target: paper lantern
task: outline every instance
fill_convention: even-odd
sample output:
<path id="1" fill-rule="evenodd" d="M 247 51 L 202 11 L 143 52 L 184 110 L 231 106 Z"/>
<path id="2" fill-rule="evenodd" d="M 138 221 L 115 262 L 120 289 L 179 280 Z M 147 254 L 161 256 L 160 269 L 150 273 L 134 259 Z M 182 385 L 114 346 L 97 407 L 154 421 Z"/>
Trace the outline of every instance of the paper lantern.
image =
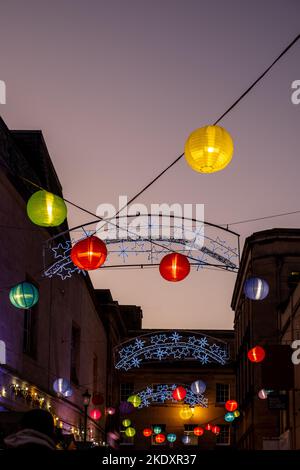
<path id="1" fill-rule="evenodd" d="M 240 416 L 240 411 L 239 410 L 235 410 L 233 413 L 234 417 L 236 418 Z"/>
<path id="2" fill-rule="evenodd" d="M 185 420 L 189 420 L 193 415 L 193 412 L 191 408 L 187 405 L 180 410 L 179 414 L 181 419 Z"/>
<path id="3" fill-rule="evenodd" d="M 186 142 L 185 147 L 185 159 L 192 169 L 201 173 L 211 173 L 219 171 L 225 168 L 230 162 L 232 158 L 234 147 L 232 139 L 229 133 L 222 127 L 215 125 L 213 126 L 209 125 L 204 127 L 197 129 L 191 133 Z"/>
<path id="4" fill-rule="evenodd" d="M 129 419 L 125 419 L 122 421 L 122 425 L 125 427 L 130 427 L 131 423 L 131 420 Z"/>
<path id="5" fill-rule="evenodd" d="M 138 408 L 140 405 L 142 401 L 139 395 L 131 395 L 128 399 L 127 401 L 133 405 L 135 407 L 133 408 Z"/>
<path id="6" fill-rule="evenodd" d="M 155 442 L 159 444 L 160 444 L 164 443 L 166 438 L 164 434 L 160 433 L 155 436 Z"/>
<path id="7" fill-rule="evenodd" d="M 216 426 L 213 426 L 211 431 L 216 435 L 218 435 L 220 432 L 220 427 L 215 425 Z"/>
<path id="8" fill-rule="evenodd" d="M 204 393 L 206 389 L 206 383 L 201 380 L 197 380 L 191 384 L 191 389 L 194 394 L 199 395 Z"/>
<path id="9" fill-rule="evenodd" d="M 226 422 L 230 422 L 234 421 L 235 418 L 233 413 L 231 412 L 227 412 L 229 413 L 226 413 L 224 418 Z"/>
<path id="10" fill-rule="evenodd" d="M 40 226 L 47 227 L 55 227 L 61 225 L 67 217 L 67 208 L 64 200 L 60 197 L 50 192 L 43 190 L 39 190 L 32 195 L 29 199 L 27 203 L 27 212 L 28 216 L 33 223 Z"/>
<path id="11" fill-rule="evenodd" d="M 179 386 L 175 388 L 172 393 L 173 399 L 177 401 L 182 401 L 185 397 L 187 393 L 185 388 L 181 386 Z"/>
<path id="12" fill-rule="evenodd" d="M 39 293 L 37 288 L 32 284 L 28 282 L 22 282 L 11 288 L 9 295 L 10 302 L 16 307 L 20 309 L 29 309 L 33 307 L 37 303 L 39 299 Z"/>
<path id="13" fill-rule="evenodd" d="M 107 249 L 105 243 L 96 236 L 91 236 L 79 241 L 72 247 L 70 256 L 73 263 L 79 268 L 83 270 L 93 270 L 97 269 L 105 262 L 107 255 Z"/>
<path id="14" fill-rule="evenodd" d="M 96 406 L 102 405 L 104 402 L 104 398 L 102 394 L 100 393 L 94 393 L 92 397 L 92 403 Z"/>
<path id="15" fill-rule="evenodd" d="M 53 383 L 53 388 L 55 392 L 63 395 L 65 393 L 71 388 L 70 384 L 68 380 L 64 378 L 57 378 Z"/>
<path id="16" fill-rule="evenodd" d="M 90 411 L 90 417 L 95 420 L 99 420 L 101 418 L 101 414 L 102 415 L 100 410 L 95 408 Z"/>
<path id="17" fill-rule="evenodd" d="M 156 424 L 153 428 L 154 435 L 155 434 L 160 434 L 162 431 L 161 427 L 157 425 Z"/>
<path id="18" fill-rule="evenodd" d="M 191 443 L 191 439 L 189 435 L 186 435 L 182 436 L 182 443 L 185 445 L 189 445 Z"/>
<path id="19" fill-rule="evenodd" d="M 175 442 L 177 438 L 176 434 L 172 433 L 168 433 L 170 434 L 167 434 L 167 438 L 168 442 L 173 443 Z"/>
<path id="20" fill-rule="evenodd" d="M 231 412 L 235 411 L 238 407 L 238 403 L 234 400 L 228 400 L 225 404 L 225 406 L 226 410 Z"/>
<path id="21" fill-rule="evenodd" d="M 255 346 L 255 347 L 249 350 L 247 354 L 249 360 L 254 363 L 259 363 L 263 361 L 265 357 L 266 354 L 264 348 L 263 348 L 260 346 Z"/>
<path id="22" fill-rule="evenodd" d="M 258 393 L 258 397 L 261 399 L 267 399 L 268 395 L 273 392 L 273 390 L 267 389 L 261 389 Z"/>
<path id="23" fill-rule="evenodd" d="M 107 414 L 111 416 L 115 414 L 115 408 L 113 407 L 108 407 L 107 410 Z"/>
<path id="24" fill-rule="evenodd" d="M 125 435 L 128 437 L 134 437 L 136 433 L 136 430 L 132 427 L 127 427 L 125 431 Z"/>
<path id="25" fill-rule="evenodd" d="M 210 431 L 211 431 L 212 427 L 213 426 L 209 423 L 208 422 L 205 426 L 205 430 Z"/>
<path id="26" fill-rule="evenodd" d="M 244 284 L 244 292 L 247 298 L 251 299 L 252 300 L 262 300 L 266 298 L 269 292 L 269 286 L 267 282 L 263 279 L 257 277 L 254 277 L 247 279 Z"/>
<path id="27" fill-rule="evenodd" d="M 145 428 L 143 431 L 143 435 L 146 437 L 150 437 L 152 434 L 152 429 L 150 428 Z"/>
<path id="28" fill-rule="evenodd" d="M 182 280 L 189 274 L 190 270 L 190 264 L 186 256 L 179 253 L 170 253 L 163 257 L 161 261 L 159 266 L 159 270 L 161 275 L 165 280 L 173 282 L 177 282 Z"/>
<path id="29" fill-rule="evenodd" d="M 194 428 L 193 432 L 195 436 L 199 436 L 198 437 L 203 435 L 204 433 L 204 429 L 201 427 L 198 426 Z"/>
<path id="30" fill-rule="evenodd" d="M 134 407 L 132 403 L 125 401 L 124 401 L 120 403 L 119 410 L 122 416 L 123 415 L 124 415 L 132 413 L 134 411 Z"/>

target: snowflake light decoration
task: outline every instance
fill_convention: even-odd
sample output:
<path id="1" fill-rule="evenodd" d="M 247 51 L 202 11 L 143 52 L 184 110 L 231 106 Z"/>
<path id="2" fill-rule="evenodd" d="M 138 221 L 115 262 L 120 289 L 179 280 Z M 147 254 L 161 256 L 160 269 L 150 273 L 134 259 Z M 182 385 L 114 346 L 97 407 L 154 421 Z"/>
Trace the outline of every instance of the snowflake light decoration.
<path id="1" fill-rule="evenodd" d="M 172 394 L 174 390 L 179 384 L 161 384 L 154 387 L 148 387 L 145 389 L 136 393 L 141 399 L 141 403 L 138 408 L 141 409 L 149 406 L 154 404 L 165 403 L 167 400 L 175 404 L 179 403 L 174 399 Z M 208 399 L 202 394 L 197 395 L 193 393 L 189 386 L 184 385 L 187 392 L 183 403 L 187 405 L 194 406 L 208 407 Z"/>

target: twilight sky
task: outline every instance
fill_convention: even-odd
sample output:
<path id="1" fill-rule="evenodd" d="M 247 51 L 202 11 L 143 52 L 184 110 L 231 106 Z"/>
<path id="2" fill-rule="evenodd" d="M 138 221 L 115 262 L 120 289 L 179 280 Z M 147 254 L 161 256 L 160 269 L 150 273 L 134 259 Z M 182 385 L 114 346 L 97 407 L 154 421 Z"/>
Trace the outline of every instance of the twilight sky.
<path id="1" fill-rule="evenodd" d="M 185 139 L 192 130 L 213 122 L 273 60 L 299 32 L 300 4 L 297 0 L 72 0 L 2 0 L 0 18 L 0 79 L 5 80 L 7 88 L 7 105 L 0 105 L 1 115 L 11 129 L 41 129 L 63 187 L 65 197 L 93 211 L 102 202 L 117 204 L 119 194 L 131 196 L 183 151 Z M 221 123 L 231 134 L 236 145 L 232 162 L 225 171 L 207 176 L 195 173 L 182 160 L 138 200 L 143 203 L 204 203 L 206 220 L 219 224 L 228 223 L 288 211 L 300 210 L 299 176 L 300 172 L 299 143 L 300 106 L 291 104 L 291 83 L 300 77 L 300 46 L 299 42 L 275 67 L 272 71 Z M 185 281 L 175 284 L 164 281 L 156 269 L 146 270 L 99 271 L 91 275 L 95 287 L 110 288 L 115 299 L 120 302 L 141 305 L 144 312 L 144 327 L 181 328 L 231 328 L 233 319 L 230 302 L 236 274 L 207 270 L 193 271 Z M 300 214 L 271 220 L 231 226 L 244 238 L 255 231 L 276 227 L 299 227 Z M 69 209 L 69 223 L 71 227 L 89 220 L 86 215 L 76 210 Z"/>

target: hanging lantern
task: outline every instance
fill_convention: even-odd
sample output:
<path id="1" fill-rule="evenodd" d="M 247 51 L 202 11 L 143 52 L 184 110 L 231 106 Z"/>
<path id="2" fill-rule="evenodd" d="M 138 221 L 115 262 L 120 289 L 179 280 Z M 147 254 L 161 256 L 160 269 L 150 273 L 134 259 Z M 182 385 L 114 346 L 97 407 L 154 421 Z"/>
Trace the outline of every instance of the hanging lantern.
<path id="1" fill-rule="evenodd" d="M 211 431 L 216 435 L 218 435 L 220 432 L 220 427 L 215 425 L 216 426 L 213 426 Z"/>
<path id="2" fill-rule="evenodd" d="M 208 422 L 205 426 L 205 430 L 210 431 L 211 431 L 212 427 L 213 426 L 209 423 Z"/>
<path id="3" fill-rule="evenodd" d="M 161 261 L 159 266 L 159 270 L 161 275 L 165 280 L 173 282 L 177 282 L 182 280 L 189 274 L 190 270 L 190 264 L 186 256 L 179 253 L 170 253 L 163 257 Z"/>
<path id="4" fill-rule="evenodd" d="M 261 389 L 258 393 L 258 397 L 263 400 L 266 399 L 267 399 L 268 395 L 273 392 L 273 390 L 265 389 Z"/>
<path id="5" fill-rule="evenodd" d="M 100 393 L 94 393 L 92 397 L 92 403 L 96 406 L 102 405 L 104 402 L 104 398 L 102 394 Z"/>
<path id="6" fill-rule="evenodd" d="M 153 428 L 154 435 L 155 434 L 160 434 L 162 431 L 161 427 L 157 425 L 156 424 Z"/>
<path id="7" fill-rule="evenodd" d="M 197 380 L 191 384 L 191 390 L 194 394 L 199 395 L 204 394 L 204 393 L 206 389 L 206 383 L 201 380 Z"/>
<path id="8" fill-rule="evenodd" d="M 185 388 L 181 386 L 179 386 L 175 388 L 172 393 L 173 399 L 177 401 L 181 401 L 185 398 L 187 393 Z"/>
<path id="9" fill-rule="evenodd" d="M 257 277 L 253 277 L 248 279 L 247 279 L 244 284 L 244 292 L 247 298 L 251 299 L 252 300 L 261 300 L 265 299 L 268 295 L 269 291 L 269 286 L 267 282 L 263 279 Z"/>
<path id="10" fill-rule="evenodd" d="M 266 354 L 264 348 L 263 348 L 260 346 L 255 346 L 255 347 L 249 350 L 247 354 L 249 360 L 254 363 L 259 363 L 263 361 L 265 357 Z"/>
<path id="11" fill-rule="evenodd" d="M 95 420 L 99 420 L 101 418 L 101 414 L 102 415 L 100 410 L 95 408 L 90 411 L 90 417 Z"/>
<path id="12" fill-rule="evenodd" d="M 225 404 L 225 406 L 226 410 L 231 412 L 235 411 L 238 407 L 238 403 L 234 400 L 228 400 Z"/>
<path id="13" fill-rule="evenodd" d="M 71 259 L 74 264 L 78 267 L 83 270 L 93 270 L 97 269 L 105 262 L 107 255 L 107 249 L 105 243 L 96 236 L 91 236 L 79 241 L 72 247 L 71 252 Z"/>
<path id="14" fill-rule="evenodd" d="M 107 411 L 107 414 L 111 416 L 115 414 L 115 408 L 113 407 L 108 407 L 106 411 Z"/>
<path id="15" fill-rule="evenodd" d="M 68 380 L 64 378 L 59 378 L 55 380 L 53 384 L 53 388 L 56 393 L 64 395 L 71 387 L 70 384 Z"/>
<path id="16" fill-rule="evenodd" d="M 182 436 L 182 443 L 185 445 L 189 445 L 191 443 L 191 439 L 189 435 L 186 435 Z"/>
<path id="17" fill-rule="evenodd" d="M 152 434 L 152 429 L 150 428 L 145 428 L 143 431 L 143 435 L 146 437 L 150 437 Z"/>
<path id="18" fill-rule="evenodd" d="M 201 427 L 198 426 L 194 428 L 193 432 L 195 436 L 199 436 L 198 437 L 203 435 L 204 433 L 204 429 Z"/>
<path id="19" fill-rule="evenodd" d="M 64 200 L 60 197 L 50 192 L 43 190 L 39 190 L 32 195 L 29 199 L 27 203 L 27 212 L 28 216 L 33 223 L 40 226 L 47 227 L 55 227 L 61 225 L 67 217 L 67 208 Z"/>
<path id="20" fill-rule="evenodd" d="M 232 139 L 229 133 L 222 127 L 215 125 L 210 125 L 195 130 L 191 133 L 186 142 L 184 151 L 186 160 L 192 169 L 201 173 L 211 173 L 219 171 L 225 168 L 230 162 L 232 158 L 234 147 Z"/>
<path id="21" fill-rule="evenodd" d="M 191 408 L 187 405 L 181 409 L 179 414 L 182 420 L 188 420 L 193 416 L 193 412 Z"/>
<path id="22" fill-rule="evenodd" d="M 234 417 L 236 418 L 240 416 L 240 411 L 239 410 L 235 410 L 233 413 Z"/>
<path id="23" fill-rule="evenodd" d="M 125 435 L 128 437 L 134 437 L 136 433 L 136 430 L 132 427 L 127 427 L 125 431 Z"/>
<path id="24" fill-rule="evenodd" d="M 122 424 L 125 428 L 130 427 L 131 423 L 131 420 L 129 419 L 124 419 L 122 422 Z"/>
<path id="25" fill-rule="evenodd" d="M 173 443 L 176 441 L 177 437 L 175 433 L 169 433 L 168 435 L 167 433 L 167 438 L 168 442 Z"/>
<path id="26" fill-rule="evenodd" d="M 123 415 L 130 414 L 134 411 L 134 407 L 132 403 L 125 401 L 124 401 L 120 403 L 119 410 L 122 416 Z"/>
<path id="27" fill-rule="evenodd" d="M 224 418 L 226 422 L 230 422 L 234 421 L 235 418 L 233 413 L 231 412 L 227 412 L 229 413 L 226 413 Z"/>
<path id="28" fill-rule="evenodd" d="M 133 405 L 135 407 L 133 408 L 138 408 L 140 405 L 142 401 L 139 395 L 131 395 L 128 399 L 127 401 Z"/>
<path id="29" fill-rule="evenodd" d="M 31 308 L 38 302 L 39 298 L 39 293 L 37 288 L 32 284 L 28 282 L 22 282 L 11 288 L 9 295 L 10 302 L 16 307 L 22 309 L 27 309 Z"/>
<path id="30" fill-rule="evenodd" d="M 160 433 L 156 435 L 155 438 L 155 442 L 159 444 L 161 444 L 165 442 L 166 438 L 164 434 Z"/>

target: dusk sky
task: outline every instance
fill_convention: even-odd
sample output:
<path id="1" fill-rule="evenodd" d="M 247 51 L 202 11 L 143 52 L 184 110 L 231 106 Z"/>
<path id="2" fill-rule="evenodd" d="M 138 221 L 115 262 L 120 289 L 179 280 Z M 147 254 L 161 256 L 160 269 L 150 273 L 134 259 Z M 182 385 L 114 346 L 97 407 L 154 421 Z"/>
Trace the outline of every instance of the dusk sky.
<path id="1" fill-rule="evenodd" d="M 7 104 L 0 106 L 1 115 L 10 129 L 41 129 L 63 188 L 64 196 L 94 212 L 101 202 L 117 204 L 119 195 L 132 196 L 178 156 L 183 152 L 185 140 L 192 130 L 214 122 L 263 71 L 300 31 L 300 0 L 102 0 L 3 1 L 1 5 L 0 26 L 0 79 L 7 83 Z M 223 171 L 209 175 L 194 173 L 183 159 L 137 200 L 149 206 L 153 203 L 201 203 L 205 205 L 205 219 L 216 224 L 224 224 L 284 212 L 300 210 L 300 174 L 299 141 L 300 106 L 291 103 L 291 83 L 300 79 L 300 45 L 299 41 L 254 89 L 220 124 L 231 133 L 235 146 L 232 163 Z M 236 274 L 205 270 L 193 271 L 182 283 L 168 283 L 161 278 L 157 269 L 132 271 L 124 270 L 100 270 L 91 275 L 95 287 L 111 289 L 113 297 L 121 303 L 141 305 L 144 313 L 143 327 L 168 328 L 233 328 L 233 317 L 230 304 Z M 300 214 L 291 216 L 230 226 L 241 234 L 241 240 L 256 231 L 276 227 L 299 227 Z M 69 207 L 69 226 L 89 221 L 89 216 Z"/>

